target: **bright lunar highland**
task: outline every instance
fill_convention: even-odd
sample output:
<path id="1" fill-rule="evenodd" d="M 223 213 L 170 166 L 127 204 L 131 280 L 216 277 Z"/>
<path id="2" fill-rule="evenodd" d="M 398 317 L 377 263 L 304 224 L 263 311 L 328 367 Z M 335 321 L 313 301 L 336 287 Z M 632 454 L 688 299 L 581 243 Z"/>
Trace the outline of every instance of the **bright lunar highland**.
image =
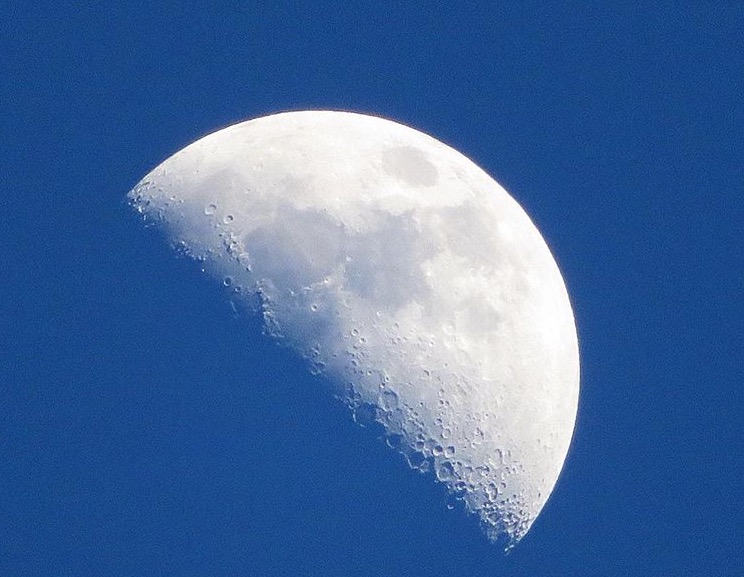
<path id="1" fill-rule="evenodd" d="M 358 417 L 381 422 L 389 445 L 402 454 L 413 468 L 430 472 L 479 517 L 489 537 L 515 543 L 528 531 L 553 489 L 565 460 L 575 424 L 579 389 L 579 359 L 575 323 L 564 282 L 547 245 L 526 213 L 506 191 L 465 156 L 421 132 L 388 120 L 349 112 L 307 111 L 278 114 L 240 123 L 206 136 L 172 156 L 146 176 L 129 194 L 133 207 L 147 219 L 160 225 L 173 245 L 195 259 L 253 311 L 263 316 L 268 333 L 308 360 L 311 369 L 324 375 Z"/>

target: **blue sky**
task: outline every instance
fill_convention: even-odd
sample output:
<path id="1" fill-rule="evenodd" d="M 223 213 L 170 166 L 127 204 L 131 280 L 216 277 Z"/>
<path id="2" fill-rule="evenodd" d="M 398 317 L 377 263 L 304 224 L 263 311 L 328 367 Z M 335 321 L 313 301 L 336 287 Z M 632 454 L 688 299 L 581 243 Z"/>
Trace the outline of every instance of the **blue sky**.
<path id="1" fill-rule="evenodd" d="M 92 575 L 408 576 L 415 575 L 697 575 L 738 576 L 744 573 L 742 419 L 744 156 L 744 5 L 736 1 L 657 3 L 473 3 L 233 2 L 3 3 L 0 24 L 0 168 L 3 183 L 0 269 L 0 574 L 5 576 Z M 508 189 L 539 226 L 562 269 L 575 308 L 582 355 L 582 389 L 575 440 L 555 491 L 527 537 L 507 557 L 482 536 L 475 520 L 447 507 L 444 492 L 427 477 L 412 472 L 367 429 L 360 429 L 301 364 L 263 337 L 258 320 L 235 317 L 220 290 L 191 263 L 174 256 L 153 230 L 144 228 L 124 202 L 125 193 L 151 168 L 191 141 L 234 122 L 287 109 L 332 108 L 378 114 L 417 127 L 464 152 Z"/>

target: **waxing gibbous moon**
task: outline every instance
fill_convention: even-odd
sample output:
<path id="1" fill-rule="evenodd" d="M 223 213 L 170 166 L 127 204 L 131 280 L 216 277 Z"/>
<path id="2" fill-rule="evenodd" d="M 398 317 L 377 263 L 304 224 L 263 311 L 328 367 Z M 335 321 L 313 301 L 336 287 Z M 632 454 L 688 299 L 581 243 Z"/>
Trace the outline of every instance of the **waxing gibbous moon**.
<path id="1" fill-rule="evenodd" d="M 562 276 L 542 236 L 518 203 L 496 182 L 461 153 L 416 130 L 378 117 L 336 111 L 306 111 L 277 114 L 240 123 L 206 136 L 170 157 L 144 178 L 128 195 L 136 211 L 161 226 L 174 246 L 187 253 L 263 318 L 269 333 L 307 359 L 313 370 L 324 374 L 356 415 L 381 422 L 389 445 L 404 455 L 411 467 L 430 472 L 479 517 L 489 537 L 516 542 L 528 531 L 553 489 L 566 457 L 575 422 L 579 389 L 578 343 L 572 310 Z"/>

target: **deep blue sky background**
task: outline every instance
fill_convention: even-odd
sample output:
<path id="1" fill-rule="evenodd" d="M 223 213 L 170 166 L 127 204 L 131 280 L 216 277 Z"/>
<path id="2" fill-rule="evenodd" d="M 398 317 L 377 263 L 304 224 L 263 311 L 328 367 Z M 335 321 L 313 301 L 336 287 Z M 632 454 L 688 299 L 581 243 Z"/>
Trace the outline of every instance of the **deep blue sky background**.
<path id="1" fill-rule="evenodd" d="M 242 1 L 190 2 L 0 2 L 0 319 L 0 576 L 432 576 L 634 576 L 744 575 L 744 396 L 742 392 L 744 293 L 744 3 L 735 0 L 662 2 L 408 2 Z M 467 154 L 510 190 L 538 224 L 561 266 L 574 303 L 581 340 L 582 392 L 575 441 L 553 495 L 525 540 L 507 557 L 483 538 L 475 520 L 446 507 L 445 494 L 430 478 L 413 473 L 368 430 L 361 429 L 301 366 L 263 337 L 257 320 L 235 319 L 223 293 L 186 259 L 179 259 L 124 206 L 124 194 L 151 168 L 191 141 L 233 122 L 280 111 L 305 108 L 334 108 L 380 114 L 423 130 Z"/>

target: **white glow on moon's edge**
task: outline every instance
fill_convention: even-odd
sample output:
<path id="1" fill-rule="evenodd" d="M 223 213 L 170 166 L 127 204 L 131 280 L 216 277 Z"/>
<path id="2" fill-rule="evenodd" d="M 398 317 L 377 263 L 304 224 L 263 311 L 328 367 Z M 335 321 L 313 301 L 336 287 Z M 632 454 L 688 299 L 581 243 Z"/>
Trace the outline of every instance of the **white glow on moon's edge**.
<path id="1" fill-rule="evenodd" d="M 366 413 L 384 426 L 389 445 L 404 454 L 412 468 L 429 470 L 479 518 L 492 540 L 504 536 L 514 543 L 527 532 L 555 485 L 569 447 L 576 415 L 579 389 L 578 345 L 573 315 L 562 277 L 541 235 L 522 209 L 496 182 L 463 155 L 423 133 L 381 118 L 342 112 L 312 111 L 277 114 L 234 125 L 205 137 L 172 156 L 146 176 L 128 196 L 138 212 L 162 226 L 173 245 L 185 251 L 247 303 L 257 302 L 269 333 L 283 341 L 334 382 L 341 398 L 359 415 Z"/>

